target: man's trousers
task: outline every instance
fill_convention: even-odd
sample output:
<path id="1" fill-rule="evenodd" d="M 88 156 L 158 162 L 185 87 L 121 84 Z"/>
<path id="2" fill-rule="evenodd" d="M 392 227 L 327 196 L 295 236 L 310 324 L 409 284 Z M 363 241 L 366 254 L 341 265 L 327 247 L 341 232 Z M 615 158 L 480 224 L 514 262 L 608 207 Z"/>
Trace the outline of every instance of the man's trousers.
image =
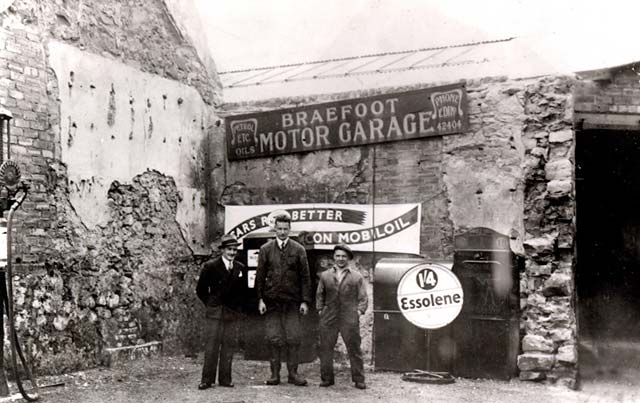
<path id="1" fill-rule="evenodd" d="M 345 344 L 348 352 L 352 377 L 353 382 L 365 382 L 361 345 L 361 338 L 359 332 L 359 324 L 340 324 L 337 323 L 329 325 L 320 325 L 320 349 L 321 371 L 321 378 L 323 381 L 334 382 L 333 358 L 335 345 L 337 344 L 338 333 L 340 333 Z"/>
<path id="2" fill-rule="evenodd" d="M 301 342 L 302 330 L 300 320 L 299 307 L 299 303 L 289 303 L 272 303 L 267 305 L 268 309 L 265 315 L 265 336 L 268 343 L 273 346 L 283 347 L 288 346 L 299 346 Z"/>
<path id="3" fill-rule="evenodd" d="M 205 354 L 201 382 L 206 383 L 214 384 L 216 380 L 216 374 L 218 371 L 218 384 L 227 384 L 231 383 L 232 379 L 231 373 L 232 369 L 232 359 L 237 337 L 237 321 L 205 318 Z"/>

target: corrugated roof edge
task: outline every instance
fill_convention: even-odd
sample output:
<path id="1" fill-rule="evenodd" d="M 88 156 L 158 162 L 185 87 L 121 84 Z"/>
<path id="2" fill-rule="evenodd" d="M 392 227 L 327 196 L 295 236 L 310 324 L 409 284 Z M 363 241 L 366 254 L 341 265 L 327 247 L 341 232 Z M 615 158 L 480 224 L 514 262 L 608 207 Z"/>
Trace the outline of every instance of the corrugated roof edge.
<path id="1" fill-rule="evenodd" d="M 267 66 L 251 68 L 231 70 L 218 72 L 218 75 L 249 72 L 281 68 L 294 67 L 306 65 L 351 60 L 355 60 L 365 58 L 385 56 L 420 52 L 464 47 L 473 46 L 477 46 L 487 44 L 504 42 L 508 42 L 516 38 L 511 36 L 510 38 L 491 40 L 444 46 L 440 46 L 416 49 L 391 52 L 386 52 L 339 58 L 328 59 L 295 63 L 279 65 Z"/>

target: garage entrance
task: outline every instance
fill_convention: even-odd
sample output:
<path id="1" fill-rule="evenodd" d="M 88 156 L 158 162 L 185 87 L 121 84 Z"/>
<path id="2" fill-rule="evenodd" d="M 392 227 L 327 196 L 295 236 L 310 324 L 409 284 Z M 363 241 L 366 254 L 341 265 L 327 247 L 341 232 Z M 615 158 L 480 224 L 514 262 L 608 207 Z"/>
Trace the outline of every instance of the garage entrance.
<path id="1" fill-rule="evenodd" d="M 637 368 L 639 364 L 640 328 L 640 131 L 586 130 L 577 133 L 576 150 L 577 250 L 577 269 L 576 274 L 578 301 L 578 324 L 580 345 L 580 369 L 583 380 L 587 381 L 591 376 L 601 378 L 608 374 L 614 376 L 622 368 Z"/>

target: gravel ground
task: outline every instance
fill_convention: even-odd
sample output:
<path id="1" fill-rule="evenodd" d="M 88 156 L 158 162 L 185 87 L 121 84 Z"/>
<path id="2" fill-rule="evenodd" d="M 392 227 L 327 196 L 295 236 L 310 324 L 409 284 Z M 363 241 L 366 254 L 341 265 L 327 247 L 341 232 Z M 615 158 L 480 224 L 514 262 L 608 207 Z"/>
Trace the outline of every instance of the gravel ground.
<path id="1" fill-rule="evenodd" d="M 200 402 L 204 403 L 259 402 L 350 402 L 475 402 L 543 403 L 548 402 L 640 402 L 640 371 L 620 373 L 609 369 L 601 369 L 591 375 L 602 380 L 585 382 L 581 391 L 515 380 L 508 382 L 485 380 L 457 379 L 455 383 L 447 385 L 429 385 L 403 382 L 398 373 L 367 371 L 368 390 L 362 391 L 354 388 L 351 382 L 348 367 L 338 367 L 335 386 L 328 388 L 319 388 L 319 361 L 302 365 L 301 369 L 311 384 L 306 387 L 296 387 L 288 384 L 266 387 L 262 382 L 269 374 L 268 363 L 254 361 L 234 360 L 233 380 L 236 386 L 232 389 L 218 387 L 203 391 L 196 390 L 200 377 L 201 359 L 178 357 L 159 357 L 130 363 L 109 368 L 100 368 L 53 377 L 40 378 L 39 384 L 44 385 L 59 382 L 66 382 L 64 387 L 41 389 L 42 401 L 54 403 L 85 403 Z M 286 371 L 283 367 L 282 374 L 286 377 Z"/>

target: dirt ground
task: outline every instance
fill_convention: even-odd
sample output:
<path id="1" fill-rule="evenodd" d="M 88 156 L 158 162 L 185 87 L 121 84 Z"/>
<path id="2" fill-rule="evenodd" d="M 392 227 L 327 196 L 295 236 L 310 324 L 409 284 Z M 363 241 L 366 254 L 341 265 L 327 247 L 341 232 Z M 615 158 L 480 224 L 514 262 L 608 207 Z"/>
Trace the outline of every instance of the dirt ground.
<path id="1" fill-rule="evenodd" d="M 269 374 L 268 363 L 238 359 L 234 360 L 233 377 L 235 389 L 217 387 L 203 391 L 197 390 L 203 358 L 159 357 L 119 365 L 109 368 L 100 368 L 53 377 L 40 378 L 38 384 L 43 385 L 59 382 L 66 383 L 61 387 L 45 388 L 41 390 L 41 401 L 53 403 L 96 403 L 191 402 L 195 403 L 312 402 L 350 403 L 365 402 L 507 402 L 511 403 L 582 402 L 587 403 L 640 402 L 640 369 L 634 373 L 614 374 L 605 369 L 601 381 L 592 380 L 584 383 L 581 391 L 573 391 L 564 387 L 543 385 L 515 380 L 509 382 L 486 380 L 456 379 L 455 383 L 447 385 L 427 385 L 401 381 L 399 373 L 367 371 L 368 390 L 363 391 L 353 388 L 347 366 L 338 366 L 335 386 L 328 388 L 319 388 L 319 361 L 302 365 L 301 369 L 311 384 L 306 387 L 296 387 L 291 385 L 265 386 L 263 382 Z M 282 375 L 286 376 L 286 371 L 283 367 Z"/>

